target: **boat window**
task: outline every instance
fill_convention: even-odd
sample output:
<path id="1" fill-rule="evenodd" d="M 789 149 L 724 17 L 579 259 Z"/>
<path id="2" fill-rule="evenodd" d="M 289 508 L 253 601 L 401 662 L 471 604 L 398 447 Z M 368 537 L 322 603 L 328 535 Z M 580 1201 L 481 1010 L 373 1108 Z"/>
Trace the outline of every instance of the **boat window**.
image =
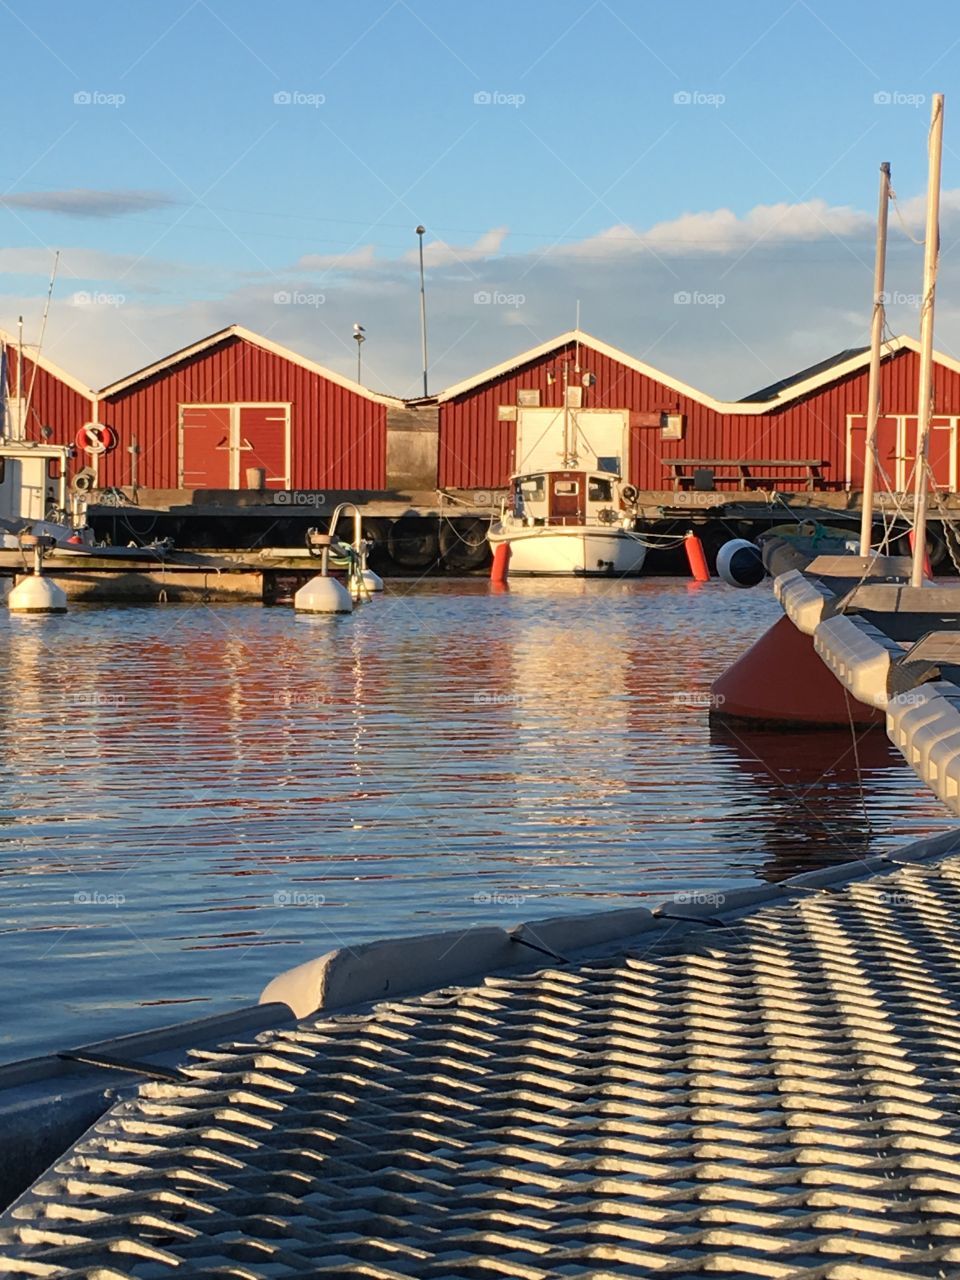
<path id="1" fill-rule="evenodd" d="M 612 502 L 612 482 L 606 479 L 602 479 L 598 477 L 591 477 L 588 486 L 588 500 L 592 502 Z"/>
<path id="2" fill-rule="evenodd" d="M 47 474 L 50 479 L 58 479 L 60 476 L 60 460 L 56 458 L 50 458 L 47 463 Z"/>
<path id="3" fill-rule="evenodd" d="M 557 495 L 565 495 L 563 496 L 576 495 L 579 493 L 579 483 L 575 481 L 555 480 L 553 492 Z"/>
<path id="4" fill-rule="evenodd" d="M 530 477 L 522 477 L 517 480 L 517 489 L 525 501 L 530 502 L 543 501 L 545 497 L 545 485 L 543 476 L 534 476 Z"/>

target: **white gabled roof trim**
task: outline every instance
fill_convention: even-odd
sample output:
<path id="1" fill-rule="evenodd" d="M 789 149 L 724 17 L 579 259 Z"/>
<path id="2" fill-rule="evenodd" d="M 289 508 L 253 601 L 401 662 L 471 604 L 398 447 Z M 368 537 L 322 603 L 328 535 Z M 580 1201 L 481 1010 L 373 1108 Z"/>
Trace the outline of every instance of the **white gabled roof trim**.
<path id="1" fill-rule="evenodd" d="M 399 398 L 373 392 L 352 380 L 342 376 L 311 360 L 238 324 L 234 324 L 139 370 L 128 376 L 101 389 L 98 394 L 100 399 L 105 399 L 179 364 L 232 337 L 238 338 L 278 356 L 285 360 L 376 403 L 388 405 L 399 405 L 403 403 Z"/>
<path id="2" fill-rule="evenodd" d="M 763 401 L 731 402 L 718 400 L 581 331 L 572 330 L 448 388 L 436 396 L 437 403 L 442 403 L 472 390 L 578 340 L 583 345 L 719 413 L 755 416 L 769 413 L 869 365 L 869 350 L 788 387 L 780 396 Z M 919 341 L 907 336 L 898 336 L 884 343 L 882 359 L 904 349 L 920 352 Z M 960 375 L 960 362 L 935 351 L 934 361 Z"/>
<path id="3" fill-rule="evenodd" d="M 79 394 L 93 402 L 97 400 L 97 393 L 74 377 L 56 365 L 41 354 L 37 355 L 36 344 L 24 343 L 24 359 L 33 362 L 40 368 L 66 385 Z M 11 348 L 16 351 L 19 347 L 19 338 L 5 331 L 0 329 L 0 345 Z"/>

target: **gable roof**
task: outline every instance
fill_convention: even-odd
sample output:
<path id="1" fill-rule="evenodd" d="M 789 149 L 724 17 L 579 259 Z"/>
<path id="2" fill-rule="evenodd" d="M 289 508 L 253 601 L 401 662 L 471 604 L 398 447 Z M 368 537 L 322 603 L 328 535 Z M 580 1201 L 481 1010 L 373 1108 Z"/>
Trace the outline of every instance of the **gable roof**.
<path id="1" fill-rule="evenodd" d="M 169 355 L 101 389 L 97 395 L 102 399 L 125 390 L 234 337 L 274 354 L 331 382 L 377 403 L 395 405 L 403 403 L 398 398 L 374 392 L 351 380 L 313 361 L 238 324 L 233 324 Z"/>
<path id="2" fill-rule="evenodd" d="M 799 383 L 808 381 L 818 375 L 856 358 L 869 351 L 869 347 L 859 347 L 846 349 L 801 371 L 777 381 L 743 398 L 739 403 L 747 403 L 771 400 L 779 397 Z"/>
<path id="3" fill-rule="evenodd" d="M 37 351 L 36 344 L 23 343 L 24 360 L 28 360 L 81 395 L 93 401 L 97 399 L 97 393 L 72 375 L 62 369 Z M 19 338 L 0 328 L 0 347 L 19 350 Z"/>
<path id="4" fill-rule="evenodd" d="M 586 347 L 618 362 L 688 398 L 719 413 L 745 415 L 766 414 L 823 387 L 868 367 L 870 355 L 868 347 L 849 349 L 768 387 L 741 401 L 721 401 L 581 331 L 571 330 L 452 386 L 430 399 L 438 403 L 448 401 L 578 341 Z M 914 338 L 903 335 L 884 342 L 881 356 L 884 360 L 902 350 L 920 351 L 920 345 Z M 935 361 L 960 375 L 960 362 L 939 352 L 934 352 Z"/>

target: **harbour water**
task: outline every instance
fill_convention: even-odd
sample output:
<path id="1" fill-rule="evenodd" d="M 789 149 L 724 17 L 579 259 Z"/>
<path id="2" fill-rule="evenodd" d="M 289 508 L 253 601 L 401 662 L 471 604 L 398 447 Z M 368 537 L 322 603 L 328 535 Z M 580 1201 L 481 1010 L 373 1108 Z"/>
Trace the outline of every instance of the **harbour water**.
<path id="1" fill-rule="evenodd" d="M 517 581 L 502 595 L 474 579 L 389 583 L 387 593 L 348 618 L 306 617 L 256 606 L 77 607 L 63 618 L 0 617 L 0 674 L 5 690 L 0 759 L 5 784 L 0 856 L 0 1060 L 48 1051 L 253 1002 L 272 975 L 334 947 L 381 936 L 516 920 L 604 906 L 720 899 L 725 890 L 860 856 L 951 827 L 953 821 L 876 730 L 856 742 L 850 733 L 778 734 L 711 728 L 708 685 L 780 612 L 767 587 L 740 594 L 721 585 L 653 578 L 629 582 Z"/>

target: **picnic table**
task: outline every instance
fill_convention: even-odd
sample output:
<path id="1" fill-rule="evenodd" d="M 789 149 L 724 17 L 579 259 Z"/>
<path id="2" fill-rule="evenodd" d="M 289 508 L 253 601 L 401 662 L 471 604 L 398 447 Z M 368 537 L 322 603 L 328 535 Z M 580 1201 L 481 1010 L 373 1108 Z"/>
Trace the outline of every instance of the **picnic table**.
<path id="1" fill-rule="evenodd" d="M 774 458 L 760 459 L 678 458 L 661 458 L 662 464 L 671 470 L 674 489 L 679 491 L 695 488 L 713 489 L 715 481 L 739 481 L 742 489 L 769 488 L 788 485 L 797 486 L 801 480 L 808 491 L 826 487 L 827 483 L 823 470 L 830 464 L 824 459 L 794 459 Z M 716 476 L 722 469 L 733 473 L 727 476 Z"/>

